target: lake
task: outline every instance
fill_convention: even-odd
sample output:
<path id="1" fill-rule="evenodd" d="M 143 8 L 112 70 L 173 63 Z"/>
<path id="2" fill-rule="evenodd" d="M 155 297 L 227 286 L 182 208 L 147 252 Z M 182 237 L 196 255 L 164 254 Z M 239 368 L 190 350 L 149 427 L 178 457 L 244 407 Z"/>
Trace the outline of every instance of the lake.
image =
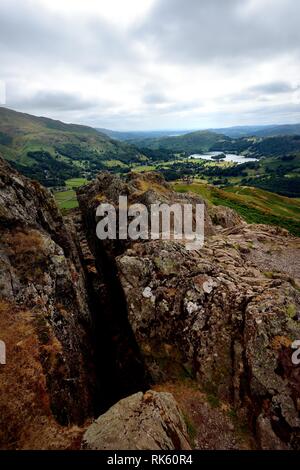
<path id="1" fill-rule="evenodd" d="M 227 156 L 222 161 L 237 163 L 239 164 L 247 162 L 256 161 L 259 159 L 246 157 L 242 155 L 231 154 L 227 154 L 223 153 Z M 208 152 L 210 153 L 202 154 L 194 154 L 189 157 L 189 158 L 196 159 L 201 159 L 206 160 L 215 161 L 212 157 L 219 155 L 220 155 L 224 152 Z"/>

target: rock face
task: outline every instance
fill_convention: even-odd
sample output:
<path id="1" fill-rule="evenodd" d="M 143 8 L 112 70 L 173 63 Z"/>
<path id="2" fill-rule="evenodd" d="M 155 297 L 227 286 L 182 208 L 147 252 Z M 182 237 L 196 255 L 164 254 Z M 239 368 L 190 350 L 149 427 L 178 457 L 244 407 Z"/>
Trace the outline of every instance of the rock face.
<path id="1" fill-rule="evenodd" d="M 54 422 L 64 425 L 83 422 L 87 416 L 93 415 L 95 390 L 95 375 L 91 336 L 92 321 L 88 303 L 84 272 L 79 260 L 79 253 L 71 233 L 72 229 L 65 224 L 50 193 L 38 184 L 21 176 L 10 168 L 4 161 L 0 159 L 0 224 L 1 242 L 0 265 L 0 335 L 7 348 L 7 364 L 0 369 L 0 386 L 2 399 L 0 405 L 0 448 L 8 448 L 25 445 L 38 428 Z"/>
<path id="2" fill-rule="evenodd" d="M 247 225 L 231 211 L 219 208 L 211 217 L 207 210 L 205 225 L 206 237 L 205 246 L 199 251 L 187 251 L 182 242 L 157 240 L 153 241 L 119 242 L 105 241 L 102 245 L 115 264 L 125 297 L 128 313 L 128 319 L 152 382 L 159 383 L 184 376 L 195 377 L 202 388 L 209 393 L 232 404 L 239 415 L 247 417 L 249 426 L 257 436 L 259 446 L 279 448 L 299 448 L 300 428 L 299 414 L 300 392 L 300 368 L 291 361 L 293 350 L 290 345 L 300 337 L 300 300 L 299 291 L 300 241 L 281 229 L 260 225 Z M 154 175 L 130 175 L 126 181 L 105 173 L 94 182 L 79 190 L 80 207 L 95 234 L 95 210 L 101 200 L 115 204 L 119 195 L 127 195 L 130 202 L 141 202 L 147 205 L 154 202 L 199 201 L 195 196 L 174 194 L 168 185 Z M 95 235 L 91 245 L 95 246 L 99 243 Z"/>
<path id="3" fill-rule="evenodd" d="M 245 224 L 242 218 L 232 209 L 228 207 L 222 206 L 218 206 L 210 205 L 208 211 L 214 225 L 219 226 L 223 228 L 230 228 Z"/>
<path id="4" fill-rule="evenodd" d="M 90 450 L 111 450 L 115 449 L 122 450 L 189 450 L 190 446 L 188 440 L 187 429 L 181 413 L 173 397 L 170 393 L 159 393 L 151 390 L 144 393 L 140 392 L 121 400 L 100 417 L 88 428 L 83 437 L 82 448 Z"/>
<path id="5" fill-rule="evenodd" d="M 203 201 L 195 195 L 174 193 L 169 185 L 156 174 L 132 175 L 122 179 L 104 172 L 94 181 L 78 190 L 79 209 L 63 220 L 50 193 L 39 185 L 21 176 L 0 159 L 0 340 L 7 344 L 7 365 L 0 365 L 0 388 L 3 399 L 0 404 L 0 448 L 52 448 L 47 436 L 60 435 L 59 448 L 69 446 L 67 434 L 79 442 L 87 421 L 110 408 L 86 432 L 82 447 L 94 449 L 189 449 L 185 423 L 172 396 L 163 392 L 172 389 L 181 407 L 184 400 L 175 385 L 191 379 L 198 392 L 185 392 L 183 396 L 190 396 L 189 410 L 198 410 L 198 416 L 212 416 L 222 430 L 222 421 L 228 427 L 226 448 L 237 448 L 238 440 L 230 438 L 232 430 L 226 414 L 229 408 L 236 418 L 245 420 L 257 446 L 263 449 L 300 449 L 300 366 L 292 362 L 292 343 L 300 338 L 300 240 L 275 227 L 245 224 L 231 209 L 205 207 L 205 244 L 200 250 L 188 251 L 183 241 L 169 240 L 99 240 L 96 235 L 96 209 L 101 201 L 117 206 L 119 195 L 127 195 L 129 204 L 182 203 L 196 204 Z M 197 448 L 221 448 L 220 440 L 213 442 L 209 431 L 203 442 L 197 433 Z M 213 414 L 205 399 L 207 395 L 212 403 L 222 402 L 222 408 Z M 200 392 L 203 399 L 201 406 L 193 406 Z M 160 392 L 147 391 L 151 386 Z"/>

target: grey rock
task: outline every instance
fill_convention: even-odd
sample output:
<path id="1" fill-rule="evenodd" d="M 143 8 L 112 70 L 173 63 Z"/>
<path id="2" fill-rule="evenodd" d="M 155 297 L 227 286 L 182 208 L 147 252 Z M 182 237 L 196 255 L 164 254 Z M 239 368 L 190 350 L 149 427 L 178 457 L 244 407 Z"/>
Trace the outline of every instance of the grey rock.
<path id="1" fill-rule="evenodd" d="M 82 444 L 82 448 L 88 450 L 189 450 L 190 446 L 188 440 L 187 429 L 181 413 L 176 402 L 170 393 L 160 392 L 156 392 L 151 390 L 144 393 L 140 392 L 123 399 L 110 408 L 106 413 L 102 415 L 88 428 L 83 437 Z"/>

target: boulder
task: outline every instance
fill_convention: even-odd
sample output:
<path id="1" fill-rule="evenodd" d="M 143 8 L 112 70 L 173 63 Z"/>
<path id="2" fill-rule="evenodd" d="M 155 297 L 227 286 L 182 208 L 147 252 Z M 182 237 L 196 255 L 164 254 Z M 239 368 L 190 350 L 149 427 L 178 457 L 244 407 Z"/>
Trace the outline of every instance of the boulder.
<path id="1" fill-rule="evenodd" d="M 123 399 L 110 408 L 106 413 L 102 415 L 88 428 L 83 437 L 82 444 L 82 448 L 88 450 L 190 450 L 187 432 L 186 424 L 175 400 L 171 393 L 150 391 L 144 393 L 140 392 Z"/>

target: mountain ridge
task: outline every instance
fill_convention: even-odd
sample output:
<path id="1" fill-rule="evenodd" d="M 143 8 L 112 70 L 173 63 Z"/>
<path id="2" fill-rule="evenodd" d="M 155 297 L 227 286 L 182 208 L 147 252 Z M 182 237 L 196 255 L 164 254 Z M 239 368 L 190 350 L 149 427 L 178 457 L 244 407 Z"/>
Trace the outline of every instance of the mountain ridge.
<path id="1" fill-rule="evenodd" d="M 67 124 L 60 121 L 19 112 L 0 107 L 0 150 L 4 158 L 12 163 L 14 167 L 27 176 L 36 179 L 46 186 L 57 186 L 63 183 L 67 178 L 80 176 L 84 171 L 87 175 L 93 175 L 104 167 L 102 161 L 114 158 L 123 161 L 138 160 L 141 156 L 140 152 L 131 144 L 114 140 L 91 127 L 74 124 Z"/>
<path id="2" fill-rule="evenodd" d="M 103 128 L 95 128 L 99 131 L 118 140 L 130 140 L 160 137 L 168 137 L 190 134 L 196 132 L 207 131 L 219 134 L 222 134 L 232 138 L 247 137 L 255 136 L 268 137 L 286 135 L 300 135 L 300 123 L 294 124 L 277 124 L 255 125 L 241 125 L 216 128 L 207 128 L 195 130 L 165 130 L 135 131 L 119 131 Z"/>

